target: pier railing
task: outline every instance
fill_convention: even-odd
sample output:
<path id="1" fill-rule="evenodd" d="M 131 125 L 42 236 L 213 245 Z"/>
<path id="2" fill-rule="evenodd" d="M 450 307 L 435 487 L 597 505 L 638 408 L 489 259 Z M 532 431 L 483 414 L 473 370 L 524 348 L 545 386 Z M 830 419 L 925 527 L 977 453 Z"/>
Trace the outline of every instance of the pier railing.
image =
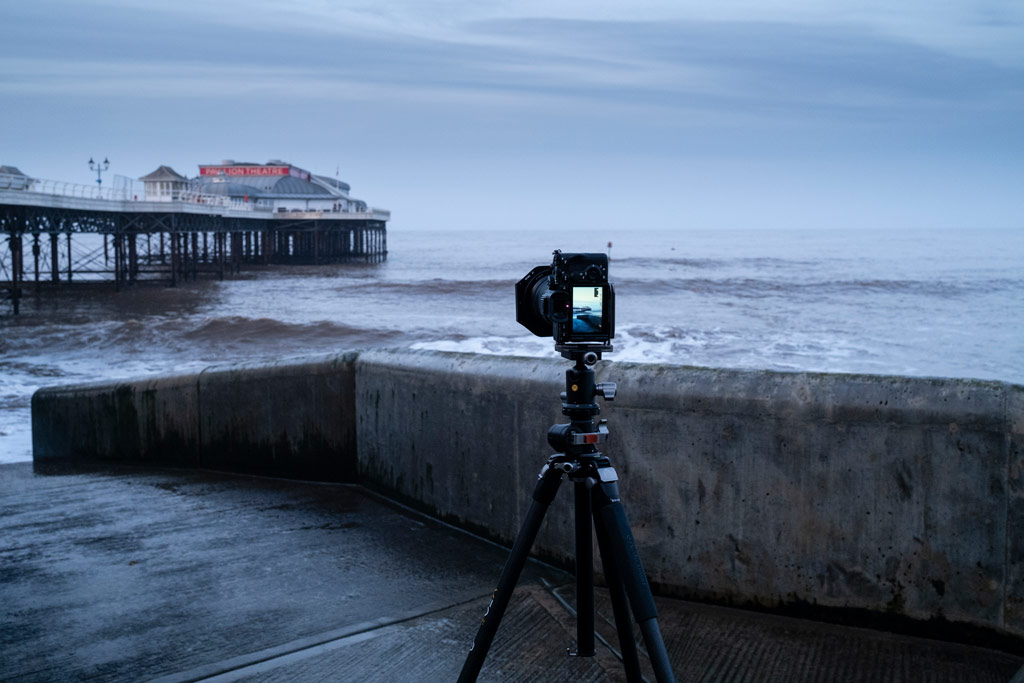
<path id="1" fill-rule="evenodd" d="M 9 174 L 0 174 L 0 191 L 17 191 L 55 197 L 63 197 L 81 199 L 93 199 L 122 202 L 155 201 L 144 197 L 140 198 L 136 190 L 132 188 L 103 186 L 34 178 Z M 172 205 L 180 203 L 229 208 L 236 211 L 263 212 L 270 212 L 273 208 L 252 202 L 240 202 L 226 196 L 205 194 L 189 190 L 185 190 L 175 194 L 170 201 L 162 199 L 156 201 Z"/>
<path id="2" fill-rule="evenodd" d="M 187 190 L 176 194 L 171 202 L 180 202 L 188 204 L 197 204 L 223 207 L 241 211 L 260 212 L 271 213 L 272 206 L 261 205 L 254 201 L 252 202 L 239 201 L 223 195 L 213 195 Z"/>
<path id="3" fill-rule="evenodd" d="M 284 219 L 344 218 L 349 219 L 355 218 L 381 220 L 390 220 L 390 211 L 371 207 L 359 211 L 325 211 L 321 210 L 301 211 L 276 209 L 272 206 L 254 201 L 243 201 L 223 195 L 206 194 L 189 189 L 178 191 L 170 198 L 151 199 L 139 194 L 137 187 L 102 186 L 33 178 L 20 175 L 0 173 L 0 192 L 13 191 L 47 196 L 124 202 L 156 202 L 173 206 L 188 205 L 230 209 L 234 211 L 268 214 Z"/>

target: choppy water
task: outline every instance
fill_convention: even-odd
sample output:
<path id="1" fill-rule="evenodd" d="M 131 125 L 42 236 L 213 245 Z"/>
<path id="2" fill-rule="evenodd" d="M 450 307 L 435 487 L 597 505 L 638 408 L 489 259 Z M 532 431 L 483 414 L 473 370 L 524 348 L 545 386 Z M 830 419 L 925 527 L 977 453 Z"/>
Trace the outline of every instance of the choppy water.
<path id="1" fill-rule="evenodd" d="M 30 395 L 40 386 L 194 370 L 215 363 L 282 357 L 380 345 L 524 355 L 554 355 L 551 340 L 534 337 L 515 323 L 513 284 L 534 266 L 550 262 L 550 251 L 606 251 L 611 240 L 611 275 L 617 291 L 615 352 L 608 359 L 727 367 L 984 378 L 1024 383 L 1024 231 L 902 232 L 885 231 L 823 232 L 711 231 L 657 232 L 622 229 L 577 233 L 404 233 L 398 228 L 389 233 L 390 256 L 386 264 L 277 268 L 247 272 L 229 281 L 203 280 L 173 289 L 150 283 L 116 295 L 109 284 L 88 285 L 25 301 L 22 316 L 11 317 L 7 308 L 0 309 L 0 462 L 30 459 Z"/>

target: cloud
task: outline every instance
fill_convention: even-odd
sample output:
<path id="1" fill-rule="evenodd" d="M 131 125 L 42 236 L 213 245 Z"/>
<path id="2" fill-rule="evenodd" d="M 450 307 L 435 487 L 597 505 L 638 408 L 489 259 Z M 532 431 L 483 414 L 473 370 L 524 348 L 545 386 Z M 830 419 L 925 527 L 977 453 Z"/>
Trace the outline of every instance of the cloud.
<path id="1" fill-rule="evenodd" d="M 99 5 L 118 9 L 184 17 L 208 23 L 250 29 L 271 28 L 278 33 L 385 36 L 463 44 L 480 39 L 464 27 L 486 21 L 545 20 L 586 21 L 616 23 L 777 24 L 811 27 L 848 26 L 893 41 L 1008 66 L 1024 67 L 1024 41 L 1019 40 L 1024 23 L 1024 5 L 990 0 L 949 0 L 938 4 L 931 0 L 834 0 L 826 4 L 816 0 L 780 0 L 768 3 L 751 0 L 717 0 L 714 4 L 697 0 L 635 0 L 627 5 L 609 0 L 502 0 L 483 3 L 467 0 L 440 0 L 426 4 L 417 0 L 369 0 L 340 3 L 330 0 L 303 0 L 285 4 L 275 0 L 221 0 L 216 3 L 182 0 L 160 6 L 144 0 L 99 0 L 90 3 L 90 10 Z"/>
<path id="2" fill-rule="evenodd" d="M 792 205 L 797 214 L 816 184 L 820 196 L 878 196 L 879 188 L 903 188 L 913 178 L 926 190 L 942 169 L 953 169 L 975 197 L 984 189 L 997 199 L 1019 185 L 1024 111 L 1024 63 L 1003 37 L 1020 30 L 1020 11 L 984 11 L 983 3 L 924 5 L 923 0 L 856 6 L 849 2 L 650 2 L 602 2 L 370 2 L 226 0 L 207 5 L 188 0 L 159 4 L 134 0 L 98 0 L 88 3 L 38 0 L 0 8 L 0 92 L 8 125 L 0 140 L 11 159 L 86 157 L 100 147 L 121 163 L 136 157 L 142 174 L 157 159 L 187 166 L 198 158 L 279 157 L 332 168 L 339 156 L 358 161 L 360 185 L 366 177 L 395 193 L 396 168 L 408 169 L 405 192 L 444 196 L 459 187 L 477 187 L 479 205 L 522 201 L 559 207 L 568 201 L 559 189 L 577 181 L 576 203 L 605 207 L 612 192 L 627 192 L 643 204 L 683 212 L 678 187 L 691 187 L 685 201 L 706 203 L 708 213 L 731 201 L 739 214 L 759 212 L 748 207 Z M 69 171 L 33 169 L 51 177 L 74 177 L 81 159 Z M 730 198 L 754 197 L 746 207 Z"/>
<path id="3" fill-rule="evenodd" d="M 0 91 L 10 95 L 286 98 L 292 101 L 372 101 L 440 106 L 511 107 L 589 115 L 644 115 L 692 122 L 717 113 L 725 122 L 743 119 L 805 121 L 880 121 L 975 108 L 1022 108 L 1024 71 L 896 40 L 860 26 L 725 21 L 714 17 L 696 21 L 635 21 L 491 18 L 442 26 L 440 20 L 416 22 L 421 16 L 408 5 L 390 5 L 385 12 L 314 2 L 286 6 L 257 2 L 243 6 L 231 0 L 206 10 L 198 22 L 187 4 L 169 5 L 156 14 L 124 0 L 122 10 L 92 17 L 96 33 L 80 30 L 92 8 L 73 8 L 45 23 L 12 33 L 0 63 Z M 454 17 L 474 14 L 462 3 L 449 3 Z M 647 14 L 666 7 L 648 2 Z"/>

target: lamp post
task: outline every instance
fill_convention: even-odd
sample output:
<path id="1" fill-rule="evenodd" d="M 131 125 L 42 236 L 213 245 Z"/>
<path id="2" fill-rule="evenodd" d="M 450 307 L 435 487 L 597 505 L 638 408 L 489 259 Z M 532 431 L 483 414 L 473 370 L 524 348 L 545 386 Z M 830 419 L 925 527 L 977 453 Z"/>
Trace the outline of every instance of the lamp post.
<path id="1" fill-rule="evenodd" d="M 95 162 L 91 157 L 88 162 L 90 170 L 96 171 L 97 175 L 97 182 L 100 186 L 102 183 L 101 173 L 109 168 L 110 163 L 108 159 L 105 157 L 102 163 Z"/>

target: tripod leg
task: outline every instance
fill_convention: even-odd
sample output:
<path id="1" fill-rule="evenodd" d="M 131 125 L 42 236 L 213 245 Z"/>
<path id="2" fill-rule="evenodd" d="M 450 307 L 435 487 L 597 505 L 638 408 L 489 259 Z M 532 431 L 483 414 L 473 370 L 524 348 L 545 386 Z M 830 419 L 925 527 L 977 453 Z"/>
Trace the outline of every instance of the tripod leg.
<path id="1" fill-rule="evenodd" d="M 561 483 L 562 471 L 545 464 L 533 494 L 533 501 L 500 576 L 498 583 L 458 679 L 459 683 L 469 683 L 476 681 L 507 606 L 547 510 L 553 500 Z"/>
<path id="2" fill-rule="evenodd" d="M 609 546 L 608 533 L 600 514 L 594 514 L 594 522 L 603 569 L 610 595 L 619 644 L 628 683 L 638 683 L 643 680 L 636 643 L 633 636 L 632 623 L 623 580 L 614 556 Z"/>
<path id="3" fill-rule="evenodd" d="M 569 653 L 575 656 L 583 656 L 590 657 L 595 655 L 593 567 L 593 545 L 591 491 L 593 480 L 589 478 L 575 481 L 575 548 L 577 588 L 576 592 L 577 614 L 577 650 Z"/>
<path id="4" fill-rule="evenodd" d="M 595 507 L 595 514 L 599 514 L 606 531 L 613 561 L 618 563 L 634 616 L 640 627 L 658 683 L 674 683 L 675 679 L 657 621 L 657 612 L 633 536 L 620 501 L 617 483 L 614 479 L 610 481 L 600 481 L 593 491 L 593 503 Z"/>

